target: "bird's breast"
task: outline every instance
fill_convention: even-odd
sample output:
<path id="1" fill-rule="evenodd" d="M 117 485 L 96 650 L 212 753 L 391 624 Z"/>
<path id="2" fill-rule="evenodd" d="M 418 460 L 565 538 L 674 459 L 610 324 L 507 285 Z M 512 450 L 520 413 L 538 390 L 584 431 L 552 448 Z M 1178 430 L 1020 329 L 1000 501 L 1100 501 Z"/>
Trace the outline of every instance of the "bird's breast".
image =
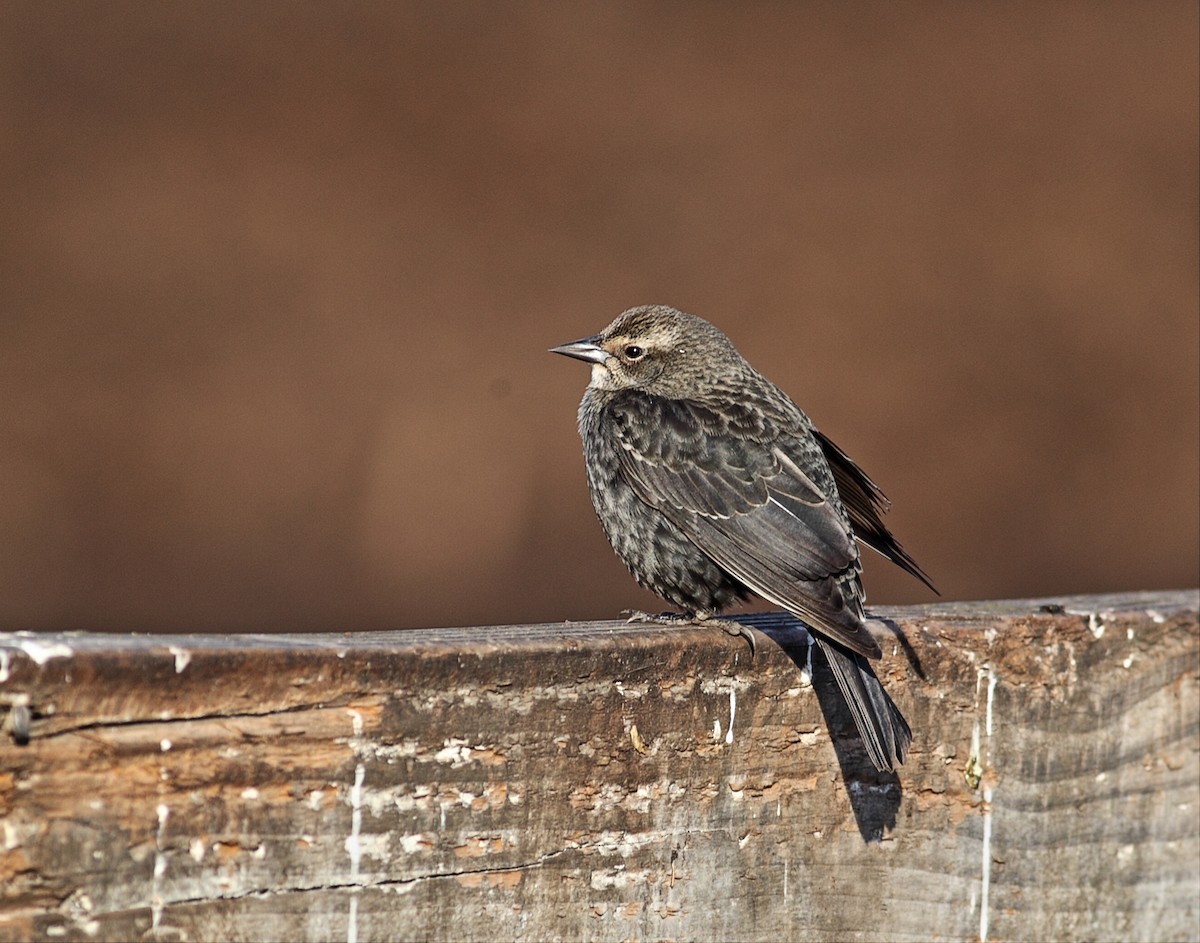
<path id="1" fill-rule="evenodd" d="M 606 398 L 589 390 L 580 408 L 579 427 L 583 443 L 588 484 L 593 506 L 610 544 L 640 584 L 687 611 L 717 612 L 745 594 L 744 587 L 694 544 L 667 514 L 645 502 L 624 475 L 620 455 L 623 446 L 617 434 L 617 426 L 606 408 Z"/>

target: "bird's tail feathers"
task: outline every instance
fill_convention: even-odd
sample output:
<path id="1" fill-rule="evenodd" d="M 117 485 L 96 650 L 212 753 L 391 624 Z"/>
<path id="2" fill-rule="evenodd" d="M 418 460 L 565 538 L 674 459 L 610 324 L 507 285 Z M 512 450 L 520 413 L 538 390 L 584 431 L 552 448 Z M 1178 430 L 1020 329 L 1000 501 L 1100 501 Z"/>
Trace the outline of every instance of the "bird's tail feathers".
<path id="1" fill-rule="evenodd" d="M 848 704 L 871 761 L 880 771 L 892 771 L 903 763 L 912 738 L 911 729 L 899 710 L 884 690 L 866 658 L 817 635 L 816 639 L 825 655 L 840 689 Z"/>

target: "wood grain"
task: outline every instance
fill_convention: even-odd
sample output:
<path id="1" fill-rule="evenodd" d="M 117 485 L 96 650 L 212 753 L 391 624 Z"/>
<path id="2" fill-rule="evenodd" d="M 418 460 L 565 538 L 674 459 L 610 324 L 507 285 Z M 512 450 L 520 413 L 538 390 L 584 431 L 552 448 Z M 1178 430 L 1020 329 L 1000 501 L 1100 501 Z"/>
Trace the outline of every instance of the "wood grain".
<path id="1" fill-rule="evenodd" d="M 1187 591 L 884 609 L 882 678 L 914 728 L 913 751 L 899 775 L 877 773 L 867 761 L 826 669 L 793 619 L 776 613 L 744 617 L 767 634 L 752 662 L 745 643 L 714 629 L 595 623 L 284 636 L 0 635 L 0 711 L 9 717 L 0 745 L 0 939 L 451 940 L 820 939 L 1197 939 L 1200 889 L 1200 593 Z"/>

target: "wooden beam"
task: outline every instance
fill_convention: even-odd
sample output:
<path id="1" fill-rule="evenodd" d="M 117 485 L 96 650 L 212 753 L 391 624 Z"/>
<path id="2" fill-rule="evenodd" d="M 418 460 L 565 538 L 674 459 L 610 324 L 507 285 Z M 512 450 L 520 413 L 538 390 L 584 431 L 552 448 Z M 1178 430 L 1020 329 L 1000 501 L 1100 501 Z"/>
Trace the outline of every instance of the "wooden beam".
<path id="1" fill-rule="evenodd" d="M 1200 592 L 1188 591 L 881 609 L 890 625 L 879 675 L 913 726 L 913 750 L 899 775 L 878 774 L 867 761 L 834 686 L 802 627 L 780 613 L 745 617 L 766 633 L 752 661 L 745 642 L 711 628 L 667 628 L 611 622 L 291 636 L 0 635 L 0 935 L 0 939 L 515 939 L 1196 939 L 1200 896 Z"/>

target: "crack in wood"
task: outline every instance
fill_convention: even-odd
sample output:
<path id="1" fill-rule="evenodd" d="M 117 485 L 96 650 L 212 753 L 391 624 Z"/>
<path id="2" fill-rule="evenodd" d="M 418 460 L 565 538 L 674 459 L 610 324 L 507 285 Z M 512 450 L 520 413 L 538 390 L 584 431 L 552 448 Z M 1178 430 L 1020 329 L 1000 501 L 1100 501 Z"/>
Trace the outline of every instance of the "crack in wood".
<path id="1" fill-rule="evenodd" d="M 70 734 L 80 735 L 92 731 L 102 731 L 112 729 L 133 730 L 164 725 L 198 723 L 207 721 L 232 722 L 307 713 L 330 709 L 343 709 L 355 702 L 355 697 L 349 696 L 336 701 L 301 704 L 261 711 L 243 711 L 234 713 L 217 711 L 161 717 L 129 719 L 112 718 L 64 726 L 56 726 L 52 730 L 37 732 L 36 719 L 30 740 L 48 741 Z M 55 715 L 47 714 L 47 718 Z"/>

